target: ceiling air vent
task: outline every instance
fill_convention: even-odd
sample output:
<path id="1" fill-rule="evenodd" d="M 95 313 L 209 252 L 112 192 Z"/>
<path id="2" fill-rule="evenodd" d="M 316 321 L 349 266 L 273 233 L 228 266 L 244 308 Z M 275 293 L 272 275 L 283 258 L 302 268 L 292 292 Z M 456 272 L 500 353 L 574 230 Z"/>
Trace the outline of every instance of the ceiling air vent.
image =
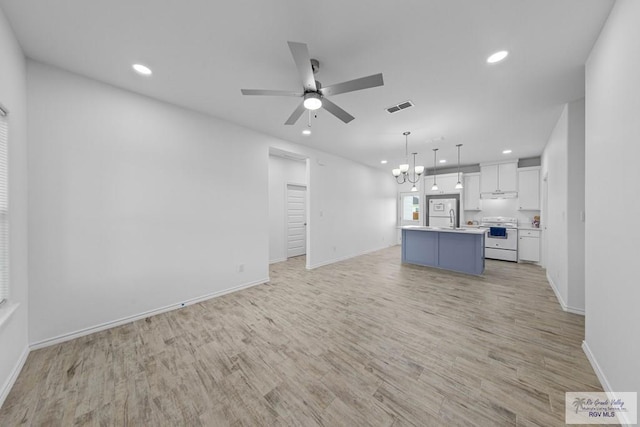
<path id="1" fill-rule="evenodd" d="M 387 113 L 394 113 L 399 111 L 413 106 L 414 104 L 410 101 L 405 101 L 396 105 L 386 108 Z"/>

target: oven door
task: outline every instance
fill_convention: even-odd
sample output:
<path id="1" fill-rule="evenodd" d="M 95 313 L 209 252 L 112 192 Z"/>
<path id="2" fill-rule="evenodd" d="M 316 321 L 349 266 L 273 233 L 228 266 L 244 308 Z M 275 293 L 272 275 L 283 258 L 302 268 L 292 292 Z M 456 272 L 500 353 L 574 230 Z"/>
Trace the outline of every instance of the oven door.
<path id="1" fill-rule="evenodd" d="M 503 228 L 504 232 L 491 233 L 491 228 L 488 228 L 486 233 L 485 240 L 485 247 L 488 248 L 504 249 L 509 250 L 517 250 L 517 244 L 518 240 L 517 235 L 517 229 Z M 497 231 L 494 227 L 494 232 Z"/>

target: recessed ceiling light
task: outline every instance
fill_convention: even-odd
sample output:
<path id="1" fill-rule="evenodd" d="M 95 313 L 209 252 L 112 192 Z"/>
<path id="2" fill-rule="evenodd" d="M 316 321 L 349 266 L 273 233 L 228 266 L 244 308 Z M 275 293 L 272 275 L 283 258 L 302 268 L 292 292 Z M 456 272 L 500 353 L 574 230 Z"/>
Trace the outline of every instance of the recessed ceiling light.
<path id="1" fill-rule="evenodd" d="M 141 64 L 135 64 L 131 66 L 138 74 L 146 76 L 150 76 L 152 73 L 151 69 Z"/>
<path id="2" fill-rule="evenodd" d="M 504 154 L 508 154 L 512 153 L 512 150 L 508 149 L 507 150 L 503 150 L 502 153 Z"/>
<path id="3" fill-rule="evenodd" d="M 443 159 L 439 160 L 439 163 L 445 163 L 448 161 L 446 159 Z"/>
<path id="4" fill-rule="evenodd" d="M 508 51 L 499 51 L 491 55 L 487 58 L 487 62 L 490 63 L 496 63 L 501 61 L 505 59 L 508 55 Z"/>
<path id="5" fill-rule="evenodd" d="M 303 135 L 309 135 L 311 134 L 311 130 L 309 129 L 304 129 L 302 132 Z"/>
<path id="6" fill-rule="evenodd" d="M 383 164 L 387 164 L 387 160 L 381 160 L 380 163 Z"/>

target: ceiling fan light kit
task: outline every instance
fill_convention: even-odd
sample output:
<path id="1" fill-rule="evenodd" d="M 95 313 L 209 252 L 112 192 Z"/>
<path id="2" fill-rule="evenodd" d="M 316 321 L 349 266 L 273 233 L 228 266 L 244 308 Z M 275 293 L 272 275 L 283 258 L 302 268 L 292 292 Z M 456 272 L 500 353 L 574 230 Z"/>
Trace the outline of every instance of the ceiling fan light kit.
<path id="1" fill-rule="evenodd" d="M 316 110 L 322 107 L 322 105 L 321 96 L 317 93 L 313 92 L 309 92 L 304 95 L 304 99 L 303 104 L 306 109 L 311 110 Z"/>
<path id="2" fill-rule="evenodd" d="M 314 110 L 323 108 L 330 113 L 345 123 L 352 121 L 354 117 L 326 98 L 330 96 L 376 87 L 384 85 L 382 73 L 372 75 L 325 87 L 315 80 L 314 74 L 318 72 L 320 65 L 318 60 L 310 58 L 307 44 L 289 41 L 288 44 L 299 74 L 303 87 L 301 92 L 277 90 L 241 89 L 242 95 L 285 96 L 291 96 L 304 98 L 285 123 L 285 125 L 294 125 L 305 110 Z"/>

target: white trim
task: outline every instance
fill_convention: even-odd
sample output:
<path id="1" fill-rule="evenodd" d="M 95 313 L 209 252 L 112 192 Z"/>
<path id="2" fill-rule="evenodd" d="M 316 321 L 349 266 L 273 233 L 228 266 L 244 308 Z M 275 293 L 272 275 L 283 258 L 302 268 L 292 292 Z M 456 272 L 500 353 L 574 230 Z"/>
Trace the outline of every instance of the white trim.
<path id="1" fill-rule="evenodd" d="M 3 405 L 8 395 L 19 375 L 25 363 L 30 352 L 30 347 L 26 346 L 8 378 L 5 382 L 0 390 L 0 408 Z"/>
<path id="2" fill-rule="evenodd" d="M 519 167 L 518 166 L 517 171 L 525 171 L 536 170 L 540 171 L 541 170 L 541 166 L 528 166 L 526 167 Z M 538 208 L 537 210 L 539 210 Z"/>
<path id="3" fill-rule="evenodd" d="M 599 380 L 605 392 L 611 392 L 612 388 L 591 350 L 586 341 L 582 341 L 582 348 Z"/>
<path id="4" fill-rule="evenodd" d="M 597 377 L 605 392 L 611 395 L 610 397 L 616 398 L 616 394 L 613 390 L 603 371 L 597 361 L 586 340 L 582 342 L 582 348 L 594 371 Z M 618 412 L 618 419 L 621 423 L 622 426 L 627 426 L 636 425 L 630 423 L 626 416 L 626 414 Z"/>
<path id="5" fill-rule="evenodd" d="M 311 265 L 307 265 L 307 270 L 311 270 L 320 267 L 347 260 L 356 257 L 364 255 L 384 249 L 389 247 L 396 246 L 395 242 L 394 244 L 385 245 L 383 246 L 353 254 L 337 258 L 332 259 L 315 264 Z"/>
<path id="6" fill-rule="evenodd" d="M 578 308 L 567 305 L 552 279 L 547 272 L 546 277 L 559 302 L 561 307 L 564 311 L 584 316 L 586 311 L 582 308 Z"/>
<path id="7" fill-rule="evenodd" d="M 272 260 L 269 261 L 269 264 L 273 264 L 286 261 L 288 259 L 285 257 L 283 258 L 279 258 Z"/>
<path id="8" fill-rule="evenodd" d="M 31 343 L 29 347 L 33 350 L 46 347 L 71 340 L 97 332 L 112 328 L 151 316 L 174 310 L 210 299 L 268 282 L 269 278 L 262 279 L 230 288 L 187 300 L 181 303 L 173 304 L 141 313 L 97 325 L 43 340 Z"/>
<path id="9" fill-rule="evenodd" d="M 519 162 L 519 160 L 517 159 L 508 159 L 506 160 L 494 161 L 479 163 L 480 168 L 481 167 L 485 166 L 489 166 L 501 164 L 516 163 L 516 166 Z"/>

